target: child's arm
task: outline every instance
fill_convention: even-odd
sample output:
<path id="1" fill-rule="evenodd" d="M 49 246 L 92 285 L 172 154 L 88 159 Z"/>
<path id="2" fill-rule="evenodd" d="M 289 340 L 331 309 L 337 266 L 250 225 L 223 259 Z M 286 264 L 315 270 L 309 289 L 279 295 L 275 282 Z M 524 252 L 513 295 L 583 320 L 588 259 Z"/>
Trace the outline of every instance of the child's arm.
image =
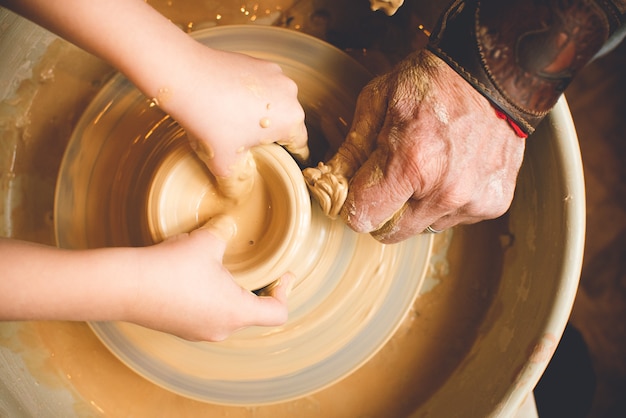
<path id="1" fill-rule="evenodd" d="M 110 248 L 78 251 L 61 249 L 9 239 L 0 240 L 0 320 L 74 320 L 83 321 L 124 320 L 173 334 L 192 340 L 221 340 L 239 328 L 251 325 L 280 325 L 287 319 L 286 295 L 292 279 L 287 273 L 271 296 L 259 297 L 239 287 L 222 265 L 221 259 L 231 228 L 228 223 L 220 222 L 174 238 L 154 246 L 141 248 Z"/>
<path id="2" fill-rule="evenodd" d="M 308 156 L 307 137 L 304 121 L 304 112 L 297 99 L 297 87 L 293 81 L 284 75 L 278 65 L 239 54 L 215 50 L 198 43 L 142 0 L 68 0 L 60 1 L 38 0 L 0 0 L 1 3 L 110 63 L 123 73 L 149 98 L 153 98 L 158 105 L 178 121 L 198 144 L 205 161 L 215 175 L 230 176 L 234 164 L 241 161 L 247 149 L 261 143 L 278 142 L 303 158 Z"/>

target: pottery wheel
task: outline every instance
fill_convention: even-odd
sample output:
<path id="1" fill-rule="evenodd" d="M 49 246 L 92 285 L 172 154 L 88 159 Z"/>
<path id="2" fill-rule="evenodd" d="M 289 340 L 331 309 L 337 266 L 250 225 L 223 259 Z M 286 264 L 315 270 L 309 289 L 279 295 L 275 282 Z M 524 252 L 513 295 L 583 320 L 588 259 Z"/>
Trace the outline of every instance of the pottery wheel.
<path id="1" fill-rule="evenodd" d="M 221 343 L 194 343 L 127 323 L 93 323 L 89 325 L 104 344 L 126 365 L 152 382 L 181 395 L 208 402 L 235 405 L 262 404 L 288 400 L 320 390 L 345 377 L 371 358 L 395 332 L 418 294 L 430 256 L 432 235 L 419 236 L 396 245 L 384 246 L 367 235 L 356 234 L 340 222 L 327 219 L 313 202 L 299 199 L 294 204 L 298 211 L 311 208 L 310 218 L 296 228 L 295 245 L 277 259 L 298 276 L 289 301 L 289 320 L 284 326 L 270 328 L 254 327 L 239 331 Z M 180 127 L 151 103 L 122 76 L 115 76 L 87 108 L 72 136 L 61 167 L 56 195 L 55 224 L 59 246 L 69 248 L 149 245 L 169 235 L 198 227 L 206 220 L 199 215 L 210 175 L 193 154 Z M 228 26 L 198 32 L 193 36 L 210 47 L 245 53 L 278 63 L 299 86 L 299 98 L 306 112 L 313 159 L 321 159 L 342 141 L 347 132 L 358 93 L 371 75 L 339 50 L 319 40 L 300 33 L 272 27 Z M 248 242 L 258 244 L 266 234 L 257 232 Z M 193 191 L 185 195 L 177 192 L 182 184 Z M 256 159 L 270 151 L 256 150 Z M 270 234 L 277 226 L 266 227 Z M 289 160 L 298 174 L 296 162 Z"/>

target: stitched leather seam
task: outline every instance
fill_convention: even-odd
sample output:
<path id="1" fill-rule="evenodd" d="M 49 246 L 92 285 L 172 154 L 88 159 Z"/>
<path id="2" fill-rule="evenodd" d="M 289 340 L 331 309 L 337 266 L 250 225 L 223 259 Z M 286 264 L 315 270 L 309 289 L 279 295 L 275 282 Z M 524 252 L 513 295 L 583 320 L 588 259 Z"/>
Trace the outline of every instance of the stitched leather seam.
<path id="1" fill-rule="evenodd" d="M 476 9 L 474 17 L 474 26 L 472 35 L 474 36 L 475 42 L 478 50 L 481 66 L 486 75 L 500 95 L 518 112 L 536 117 L 542 118 L 546 116 L 548 112 L 546 111 L 537 111 L 527 108 L 515 103 L 506 92 L 500 84 L 490 69 L 485 59 L 484 48 L 476 33 L 480 17 L 480 9 L 481 1 L 476 1 Z"/>
<path id="2" fill-rule="evenodd" d="M 462 73 L 465 78 L 472 84 L 491 96 L 490 100 L 494 101 L 496 97 L 501 96 L 505 101 L 505 103 L 494 102 L 495 106 L 503 107 L 507 112 L 519 115 L 523 110 L 512 103 L 497 90 L 491 88 L 480 81 L 452 58 L 438 47 L 430 46 L 430 48 L 436 50 L 437 54 L 445 57 L 449 64 L 452 65 L 457 72 Z M 534 127 L 520 115 L 519 122 L 523 125 L 524 129 L 531 133 L 534 131 Z M 535 114 L 540 117 L 548 113 L 544 112 L 543 114 Z"/>

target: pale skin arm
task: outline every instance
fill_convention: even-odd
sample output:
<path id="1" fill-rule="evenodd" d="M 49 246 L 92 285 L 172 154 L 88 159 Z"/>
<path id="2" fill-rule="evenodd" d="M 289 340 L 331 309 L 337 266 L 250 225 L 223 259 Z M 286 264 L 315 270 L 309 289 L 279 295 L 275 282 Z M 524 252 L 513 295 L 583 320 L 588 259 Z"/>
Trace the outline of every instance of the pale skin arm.
<path id="1" fill-rule="evenodd" d="M 239 54 L 210 49 L 195 41 L 142 0 L 117 0 L 95 1 L 71 0 L 56 2 L 41 0 L 1 0 L 6 6 L 105 60 L 122 72 L 149 98 L 154 98 L 160 107 L 182 125 L 212 172 L 223 177 L 234 175 L 233 168 L 239 167 L 249 148 L 262 143 L 278 142 L 304 160 L 308 157 L 307 138 L 303 110 L 297 99 L 297 87 L 293 81 L 284 75 L 278 65 Z"/>
<path id="2" fill-rule="evenodd" d="M 242 167 L 249 148 L 262 143 L 279 142 L 304 159 L 308 154 L 303 110 L 297 100 L 297 88 L 293 81 L 285 76 L 277 65 L 243 55 L 210 49 L 196 42 L 144 2 L 140 0 L 117 0 L 95 1 L 71 0 L 56 2 L 41 0 L 1 0 L 2 4 L 107 61 L 121 71 L 149 98 L 155 98 L 161 108 L 175 118 L 186 130 L 199 154 L 218 178 L 238 179 L 237 167 Z M 86 321 L 91 320 L 125 320 L 194 340 L 220 340 L 241 327 L 252 325 L 279 325 L 287 318 L 286 294 L 292 277 L 287 273 L 269 297 L 259 297 L 239 287 L 221 264 L 227 234 L 217 233 L 212 228 L 195 231 L 152 247 L 70 251 L 4 239 L 0 243 L 0 320 L 56 319 Z M 259 123 L 266 117 L 270 125 Z"/>
<path id="3" fill-rule="evenodd" d="M 234 229 L 229 221 L 221 220 L 191 233 L 175 237 L 152 247 L 134 248 L 109 248 L 79 251 L 62 249 L 10 239 L 0 239 L 0 320 L 27 320 L 126 321 L 173 334 L 191 340 L 216 341 L 222 340 L 238 329 L 252 325 L 272 326 L 284 323 L 287 318 L 287 296 L 292 280 L 291 274 L 285 274 L 271 296 L 258 297 L 237 285 L 221 263 L 226 242 Z"/>

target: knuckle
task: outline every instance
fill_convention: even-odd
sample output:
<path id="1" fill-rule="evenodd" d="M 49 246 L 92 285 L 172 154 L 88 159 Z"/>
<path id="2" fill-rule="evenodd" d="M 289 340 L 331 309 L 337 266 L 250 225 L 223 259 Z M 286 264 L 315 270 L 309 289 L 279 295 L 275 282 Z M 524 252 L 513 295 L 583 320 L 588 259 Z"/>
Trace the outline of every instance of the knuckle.
<path id="1" fill-rule="evenodd" d="M 349 198 L 344 204 L 341 211 L 341 217 L 348 226 L 356 232 L 361 233 L 368 233 L 374 230 L 371 220 L 363 208 L 364 205 L 357 205 L 353 199 Z"/>
<path id="2" fill-rule="evenodd" d="M 495 219 L 505 214 L 510 207 L 512 200 L 512 195 L 510 196 L 501 195 L 497 198 L 492 194 L 490 199 L 477 199 L 469 203 L 465 207 L 464 212 L 470 216 L 481 219 Z"/>
<path id="3" fill-rule="evenodd" d="M 490 216 L 492 218 L 496 218 L 501 216 L 507 212 L 511 204 L 512 199 L 503 199 L 496 201 L 492 206 Z"/>
<path id="4" fill-rule="evenodd" d="M 465 185 L 461 183 L 451 183 L 441 191 L 437 204 L 439 208 L 445 211 L 449 211 L 468 206 L 472 202 L 473 192 L 470 188 L 465 187 Z"/>

